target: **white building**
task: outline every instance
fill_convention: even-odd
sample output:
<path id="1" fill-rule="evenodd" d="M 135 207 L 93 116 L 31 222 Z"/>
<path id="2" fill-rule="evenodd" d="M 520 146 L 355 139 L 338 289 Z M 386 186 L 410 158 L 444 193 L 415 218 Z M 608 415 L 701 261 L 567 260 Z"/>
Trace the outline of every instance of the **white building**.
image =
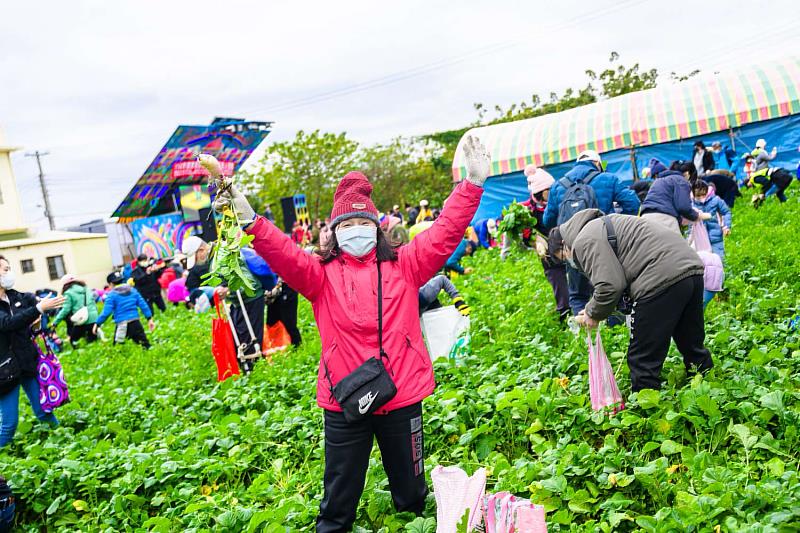
<path id="1" fill-rule="evenodd" d="M 19 148 L 7 145 L 2 130 L 0 130 L 0 254 L 8 260 L 17 276 L 16 289 L 22 291 L 33 291 L 44 287 L 61 291 L 59 280 L 66 273 L 72 273 L 92 287 L 104 287 L 106 275 L 113 269 L 107 236 L 103 234 L 80 233 L 61 231 L 49 231 L 37 232 L 25 225 L 15 179 L 9 154 Z"/>

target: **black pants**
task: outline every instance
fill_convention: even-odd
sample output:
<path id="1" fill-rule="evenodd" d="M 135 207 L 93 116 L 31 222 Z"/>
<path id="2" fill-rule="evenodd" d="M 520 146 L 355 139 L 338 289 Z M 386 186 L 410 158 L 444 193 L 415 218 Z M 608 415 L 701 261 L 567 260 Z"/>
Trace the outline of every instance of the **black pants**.
<path id="1" fill-rule="evenodd" d="M 633 392 L 643 389 L 659 389 L 661 384 L 660 373 L 670 345 L 670 338 L 674 340 L 688 370 L 706 371 L 713 367 L 711 355 L 704 345 L 703 284 L 703 275 L 687 278 L 671 286 L 662 293 L 652 298 L 634 302 L 632 314 L 630 340 L 627 357 L 630 370 L 631 386 Z"/>
<path id="2" fill-rule="evenodd" d="M 151 313 L 154 313 L 154 306 L 158 308 L 162 312 L 166 311 L 166 306 L 161 293 L 156 294 L 152 294 L 145 296 L 143 296 L 147 304 L 150 309 Z"/>
<path id="3" fill-rule="evenodd" d="M 424 509 L 428 489 L 425 481 L 423 448 L 422 409 L 421 402 L 391 412 L 386 415 L 373 415 L 360 422 L 347 424 L 342 413 L 325 410 L 325 457 L 324 494 L 316 524 L 316 532 L 321 533 L 344 532 L 350 530 L 355 520 L 359 500 L 364 488 L 365 480 L 374 438 L 378 441 L 384 468 L 387 475 L 394 504 L 398 512 L 408 511 L 420 515 Z"/>
<path id="4" fill-rule="evenodd" d="M 97 340 L 97 335 L 93 333 L 94 322 L 80 325 L 72 325 L 68 330 L 68 334 L 70 337 L 70 342 L 73 347 L 75 347 L 77 341 L 85 337 L 88 343 L 93 342 Z"/>
<path id="5" fill-rule="evenodd" d="M 563 263 L 554 265 L 543 258 L 542 263 L 545 275 L 552 288 L 556 304 L 556 308 L 560 316 L 564 317 L 569 313 L 570 309 L 569 292 L 569 288 L 567 280 L 566 267 Z"/>
<path id="6" fill-rule="evenodd" d="M 131 340 L 147 348 L 151 346 L 140 320 L 134 320 L 126 323 L 126 338 Z M 115 328 L 115 338 L 114 343 L 117 344 L 116 337 L 117 331 L 123 324 L 117 324 Z"/>
<path id="7" fill-rule="evenodd" d="M 234 297 L 235 304 L 230 306 L 230 315 L 240 343 L 246 344 L 244 354 L 251 354 L 254 350 L 254 344 L 257 342 L 262 349 L 264 330 L 264 300 L 263 296 L 252 300 L 244 302 L 244 311 L 246 312 L 253 330 L 255 338 L 251 337 L 242 309 L 238 304 L 238 298 Z M 251 370 L 255 360 L 250 360 L 245 363 L 239 360 L 239 364 L 242 370 L 248 372 Z"/>
<path id="8" fill-rule="evenodd" d="M 267 325 L 271 326 L 279 321 L 282 322 L 290 336 L 291 340 L 293 346 L 300 346 L 302 339 L 297 323 L 298 293 L 289 287 L 284 283 L 281 290 L 281 293 L 273 303 L 268 306 L 267 313 Z"/>

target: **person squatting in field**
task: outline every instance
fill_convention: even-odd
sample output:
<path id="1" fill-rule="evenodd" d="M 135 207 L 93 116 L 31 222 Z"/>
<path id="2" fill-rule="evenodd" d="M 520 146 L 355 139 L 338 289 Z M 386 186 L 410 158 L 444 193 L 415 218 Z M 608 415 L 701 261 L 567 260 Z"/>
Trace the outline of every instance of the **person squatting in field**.
<path id="1" fill-rule="evenodd" d="M 361 172 L 350 172 L 338 183 L 331 218 L 332 237 L 321 254 L 311 255 L 296 247 L 276 226 L 256 214 L 242 193 L 226 178 L 220 179 L 219 164 L 206 155 L 206 166 L 221 186 L 214 208 L 219 211 L 231 206 L 244 223 L 245 231 L 254 236 L 253 247 L 285 282 L 311 301 L 323 348 L 317 380 L 317 404 L 324 409 L 325 456 L 324 493 L 316 523 L 317 532 L 348 531 L 352 527 L 363 488 L 373 441 L 377 439 L 396 510 L 422 514 L 428 490 L 424 474 L 422 400 L 435 390 L 432 364 L 423 341 L 419 318 L 419 288 L 435 275 L 456 249 L 477 209 L 489 171 L 489 157 L 484 147 L 475 139 L 468 136 L 464 148 L 469 176 L 454 188 L 438 220 L 408 244 L 394 248 L 378 227 L 378 213 L 371 198 L 372 186 Z M 334 386 L 353 375 L 373 358 L 384 363 L 397 392 L 385 403 L 371 394 L 364 406 L 359 400 L 358 411 L 363 417 L 347 420 L 334 394 Z"/>
<path id="2" fill-rule="evenodd" d="M 703 283 L 704 266 L 699 256 L 676 231 L 638 217 L 616 214 L 605 216 L 598 209 L 588 209 L 578 213 L 566 223 L 553 229 L 547 239 L 551 254 L 565 260 L 588 277 L 593 286 L 593 294 L 585 308 L 575 319 L 585 327 L 594 328 L 614 311 L 625 292 L 629 292 L 633 302 L 630 338 L 627 356 L 632 391 L 660 388 L 662 367 L 672 338 L 682 355 L 688 372 L 709 370 L 713 365 L 711 354 L 704 346 Z"/>

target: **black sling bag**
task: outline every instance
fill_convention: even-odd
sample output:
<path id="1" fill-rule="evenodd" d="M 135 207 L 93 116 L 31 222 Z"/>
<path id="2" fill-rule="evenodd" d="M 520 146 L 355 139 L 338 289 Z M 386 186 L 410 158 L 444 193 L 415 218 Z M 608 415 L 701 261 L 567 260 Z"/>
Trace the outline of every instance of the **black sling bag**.
<path id="1" fill-rule="evenodd" d="M 342 409 L 347 422 L 352 423 L 363 419 L 371 415 L 381 407 L 390 401 L 397 393 L 396 387 L 384 365 L 382 359 L 389 359 L 382 346 L 382 280 L 380 262 L 378 262 L 378 322 L 379 356 L 369 358 L 351 373 L 346 376 L 334 386 L 330 376 L 327 364 L 323 357 L 323 363 L 327 380 L 332 394 Z"/>

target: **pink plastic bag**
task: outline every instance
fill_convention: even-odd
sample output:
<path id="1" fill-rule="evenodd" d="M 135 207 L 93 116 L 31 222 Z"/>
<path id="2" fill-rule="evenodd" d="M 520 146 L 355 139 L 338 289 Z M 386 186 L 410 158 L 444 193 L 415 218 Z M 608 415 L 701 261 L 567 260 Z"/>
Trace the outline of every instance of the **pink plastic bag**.
<path id="1" fill-rule="evenodd" d="M 469 510 L 468 532 L 480 523 L 480 507 L 486 483 L 486 472 L 484 468 L 480 468 L 470 478 L 461 468 L 454 466 L 445 468 L 438 464 L 431 473 L 431 477 L 434 487 L 434 494 L 437 506 L 437 533 L 455 533 L 457 525 L 467 510 Z"/>
<path id="2" fill-rule="evenodd" d="M 704 288 L 709 291 L 714 292 L 718 292 L 722 290 L 724 281 L 724 270 L 721 258 L 716 254 L 712 250 L 707 230 L 704 223 L 699 219 L 693 223 L 691 234 L 689 238 L 690 245 L 693 247 L 700 257 L 704 265 Z"/>
<path id="3" fill-rule="evenodd" d="M 711 252 L 712 250 L 707 230 L 703 221 L 699 219 L 692 223 L 692 228 L 689 240 L 690 245 L 698 252 L 703 251 Z"/>
<path id="4" fill-rule="evenodd" d="M 616 382 L 612 368 L 603 348 L 599 327 L 596 331 L 595 345 L 592 344 L 591 334 L 587 332 L 587 339 L 589 358 L 590 397 L 593 410 L 602 410 L 608 407 L 614 407 L 614 413 L 624 409 L 624 403 Z"/>
<path id="5" fill-rule="evenodd" d="M 521 499 L 507 492 L 500 492 L 495 494 L 485 496 L 483 501 L 485 533 L 547 533 L 544 506 L 532 504 L 529 500 Z"/>

